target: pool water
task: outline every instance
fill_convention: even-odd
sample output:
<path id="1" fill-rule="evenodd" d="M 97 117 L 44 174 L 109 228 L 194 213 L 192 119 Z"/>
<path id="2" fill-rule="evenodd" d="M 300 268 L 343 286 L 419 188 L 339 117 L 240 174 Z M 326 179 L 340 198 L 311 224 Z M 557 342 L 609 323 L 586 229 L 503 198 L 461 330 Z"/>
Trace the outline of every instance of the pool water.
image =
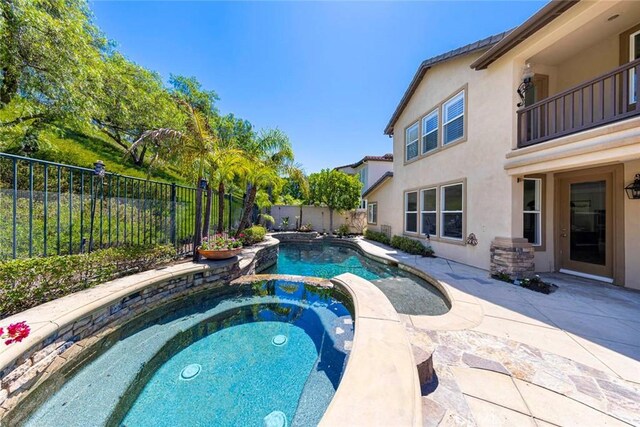
<path id="1" fill-rule="evenodd" d="M 365 257 L 355 250 L 348 247 L 338 245 L 311 243 L 280 243 L 277 264 L 264 273 L 299 275 L 326 278 L 331 278 L 346 272 L 352 273 L 369 281 L 382 290 L 399 313 L 414 315 L 438 315 L 446 313 L 450 308 L 446 299 L 440 291 L 426 281 L 401 269 L 378 262 Z"/>
<path id="2" fill-rule="evenodd" d="M 29 418 L 27 425 L 36 426 L 178 426 L 182 425 L 249 426 L 304 426 L 318 424 L 337 388 L 348 356 L 353 333 L 353 321 L 344 299 L 333 290 L 295 282 L 271 281 L 237 287 L 233 295 L 198 296 L 151 315 L 141 324 L 124 327 L 120 338 L 102 354 L 77 372 Z"/>

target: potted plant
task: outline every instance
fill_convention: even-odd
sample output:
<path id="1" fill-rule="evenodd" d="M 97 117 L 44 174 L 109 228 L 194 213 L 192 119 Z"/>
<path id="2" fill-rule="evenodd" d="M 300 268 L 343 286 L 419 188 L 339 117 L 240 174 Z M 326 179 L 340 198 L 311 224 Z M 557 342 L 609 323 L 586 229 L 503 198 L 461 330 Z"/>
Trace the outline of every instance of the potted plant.
<path id="1" fill-rule="evenodd" d="M 239 254 L 242 249 L 242 241 L 223 234 L 216 234 L 216 235 L 203 238 L 201 245 L 198 249 L 198 252 L 203 256 L 208 259 L 218 260 L 230 258 Z"/>

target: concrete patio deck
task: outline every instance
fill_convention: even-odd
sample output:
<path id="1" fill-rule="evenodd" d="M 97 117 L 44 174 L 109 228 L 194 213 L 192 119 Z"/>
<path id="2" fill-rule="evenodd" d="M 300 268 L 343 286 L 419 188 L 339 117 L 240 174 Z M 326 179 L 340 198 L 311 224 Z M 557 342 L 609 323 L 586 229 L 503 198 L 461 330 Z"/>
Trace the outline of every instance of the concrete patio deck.
<path id="1" fill-rule="evenodd" d="M 491 279 L 487 271 L 439 258 L 426 258 L 405 254 L 385 246 L 362 240 L 358 244 L 366 251 L 379 257 L 389 257 L 421 271 L 445 284 L 447 290 L 456 296 L 453 306 L 463 304 L 473 322 L 460 327 L 443 316 L 402 316 L 413 345 L 432 352 L 437 379 L 423 389 L 424 425 L 477 425 L 481 426 L 558 425 L 565 426 L 640 425 L 640 293 L 580 278 L 559 274 L 544 274 L 542 279 L 560 286 L 556 292 L 546 295 Z"/>

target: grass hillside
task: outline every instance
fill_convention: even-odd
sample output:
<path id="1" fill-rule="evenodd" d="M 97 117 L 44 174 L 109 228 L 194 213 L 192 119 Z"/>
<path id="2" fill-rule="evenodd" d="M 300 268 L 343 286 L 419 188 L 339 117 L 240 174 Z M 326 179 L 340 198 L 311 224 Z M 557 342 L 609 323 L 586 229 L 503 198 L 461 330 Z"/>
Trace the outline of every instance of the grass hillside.
<path id="1" fill-rule="evenodd" d="M 107 171 L 118 174 L 143 178 L 147 178 L 147 169 L 136 166 L 130 158 L 126 156 L 125 150 L 100 132 L 91 128 L 80 130 L 75 130 L 67 128 L 58 128 L 54 130 L 46 130 L 41 132 L 39 138 L 39 150 L 31 155 L 30 157 L 88 168 L 92 168 L 95 160 L 101 160 L 105 163 Z M 169 182 L 186 183 L 176 170 L 170 167 L 162 167 L 153 169 L 149 179 Z M 13 152 L 10 137 L 0 137 L 0 151 Z M 0 110 L 0 122 L 4 113 Z"/>

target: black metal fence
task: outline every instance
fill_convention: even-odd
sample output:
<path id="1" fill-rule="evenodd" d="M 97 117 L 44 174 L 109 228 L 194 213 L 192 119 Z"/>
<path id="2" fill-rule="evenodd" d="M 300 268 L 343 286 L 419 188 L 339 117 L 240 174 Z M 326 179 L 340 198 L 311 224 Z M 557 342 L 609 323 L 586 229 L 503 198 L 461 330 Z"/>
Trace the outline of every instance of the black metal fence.
<path id="1" fill-rule="evenodd" d="M 195 227 L 196 188 L 126 176 L 85 168 L 0 153 L 0 260 L 31 257 L 80 253 L 125 244 L 173 244 L 181 255 L 191 253 Z M 227 230 L 237 227 L 241 213 L 241 198 L 225 195 L 224 223 Z M 214 230 L 218 222 L 218 199 L 214 192 L 209 227 Z"/>

